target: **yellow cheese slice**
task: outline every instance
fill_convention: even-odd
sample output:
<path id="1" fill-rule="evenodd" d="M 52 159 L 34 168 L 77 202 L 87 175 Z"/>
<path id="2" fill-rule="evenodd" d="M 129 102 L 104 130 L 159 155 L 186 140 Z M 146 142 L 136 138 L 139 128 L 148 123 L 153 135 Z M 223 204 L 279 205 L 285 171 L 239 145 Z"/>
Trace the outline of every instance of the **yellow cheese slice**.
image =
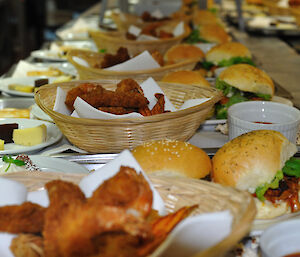
<path id="1" fill-rule="evenodd" d="M 4 140 L 1 140 L 0 138 L 0 150 L 4 150 Z"/>
<path id="2" fill-rule="evenodd" d="M 26 146 L 33 146 L 45 142 L 47 137 L 47 129 L 46 125 L 42 124 L 42 125 L 36 127 L 20 129 L 14 129 L 13 134 L 13 140 L 15 144 Z"/>

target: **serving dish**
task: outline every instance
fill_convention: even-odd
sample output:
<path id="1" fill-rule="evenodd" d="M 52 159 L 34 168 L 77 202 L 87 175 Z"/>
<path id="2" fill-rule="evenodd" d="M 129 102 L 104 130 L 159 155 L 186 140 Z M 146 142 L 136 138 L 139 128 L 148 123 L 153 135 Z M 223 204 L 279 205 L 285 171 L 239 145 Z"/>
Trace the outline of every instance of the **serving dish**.
<path id="1" fill-rule="evenodd" d="M 150 139 L 161 139 L 165 138 L 183 140 L 188 140 L 195 132 L 211 110 L 213 106 L 221 97 L 220 92 L 213 88 L 195 86 L 164 83 L 158 83 L 164 93 L 177 109 L 188 99 L 203 98 L 211 97 L 210 100 L 192 107 L 183 110 L 139 118 L 116 119 L 112 120 L 75 118 L 76 117 L 67 116 L 53 111 L 54 102 L 58 86 L 66 91 L 84 82 L 85 81 L 73 81 L 75 82 L 50 84 L 39 88 L 35 95 L 35 99 L 38 106 L 50 116 L 72 144 L 86 151 L 94 153 L 110 153 L 119 152 L 124 149 L 130 149 Z M 97 80 L 104 88 L 114 90 L 118 81 L 110 80 Z"/>
<path id="2" fill-rule="evenodd" d="M 199 206 L 193 214 L 199 214 L 229 210 L 233 218 L 232 230 L 229 236 L 225 238 L 220 242 L 215 245 L 210 246 L 201 252 L 197 253 L 197 257 L 208 257 L 218 256 L 225 253 L 233 247 L 241 238 L 247 234 L 250 228 L 256 212 L 254 202 L 251 196 L 247 193 L 231 188 L 226 188 L 216 184 L 204 181 L 184 178 L 181 179 L 169 177 L 164 177 L 151 174 L 149 177 L 154 186 L 158 191 L 160 195 L 163 199 L 168 212 L 172 212 L 183 206 L 197 204 L 198 202 Z M 39 190 L 43 188 L 45 183 L 54 179 L 60 179 L 70 181 L 74 183 L 78 183 L 84 175 L 82 174 L 73 174 L 49 172 L 34 172 L 26 173 L 23 172 L 6 174 L 3 177 L 12 179 L 22 183 L 26 186 L 29 191 Z M 168 246 L 172 239 L 168 238 L 150 257 L 160 256 Z M 204 245 L 206 243 L 198 242 Z"/>
<path id="3" fill-rule="evenodd" d="M 32 153 L 42 149 L 53 144 L 57 142 L 62 138 L 62 134 L 56 125 L 52 123 L 44 121 L 29 119 L 25 119 L 19 118 L 21 119 L 11 118 L 3 118 L 1 119 L 0 120 L 0 124 L 18 123 L 19 124 L 19 128 L 26 128 L 40 126 L 38 125 L 45 124 L 47 127 L 47 137 L 46 141 L 40 144 L 32 146 L 27 146 L 17 145 L 13 143 L 9 143 L 5 144 L 5 150 L 0 150 L 0 155 L 11 154 L 28 153 Z"/>
<path id="4" fill-rule="evenodd" d="M 121 46 L 127 48 L 130 55 L 134 56 L 146 50 L 150 52 L 157 51 L 161 52 L 163 54 L 172 46 L 178 44 L 186 37 L 190 34 L 190 28 L 186 25 L 184 25 L 184 31 L 181 35 L 170 38 L 165 39 L 151 40 L 143 41 L 129 40 L 125 38 L 124 32 L 115 31 L 111 32 L 95 31 L 89 31 L 90 36 L 94 41 L 98 48 L 99 49 L 106 49 L 107 52 L 111 53 L 115 53 Z"/>
<path id="5" fill-rule="evenodd" d="M 180 70 L 192 70 L 195 66 L 199 59 L 192 59 L 188 60 L 178 63 L 170 65 L 163 66 L 159 68 L 145 70 L 129 71 L 114 71 L 97 68 L 93 68 L 95 64 L 100 64 L 103 58 L 103 54 L 95 52 L 90 51 L 78 50 L 72 50 L 68 52 L 67 57 L 68 61 L 77 69 L 80 79 L 112 79 L 110 78 L 119 79 L 124 79 L 129 77 L 135 79 L 145 79 L 151 76 L 152 77 L 157 80 L 159 80 L 168 73 Z M 89 64 L 89 67 L 83 65 L 79 62 L 75 58 L 79 58 L 85 61 Z"/>

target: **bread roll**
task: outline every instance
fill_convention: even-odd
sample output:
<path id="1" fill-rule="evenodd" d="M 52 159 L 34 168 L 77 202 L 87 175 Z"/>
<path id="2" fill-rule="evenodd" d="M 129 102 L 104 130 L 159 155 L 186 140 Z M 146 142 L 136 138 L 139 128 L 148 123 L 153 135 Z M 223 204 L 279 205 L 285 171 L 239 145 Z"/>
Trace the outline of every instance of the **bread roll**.
<path id="1" fill-rule="evenodd" d="M 185 84 L 203 86 L 209 87 L 211 86 L 209 82 L 198 72 L 194 71 L 189 71 L 183 70 L 185 71 L 177 71 L 166 74 L 162 79 L 163 82 L 176 83 L 181 84 Z"/>
<path id="2" fill-rule="evenodd" d="M 239 89 L 242 91 L 252 92 L 255 93 L 268 94 L 272 96 L 274 95 L 274 84 L 271 78 L 263 71 L 251 65 L 245 64 L 237 64 L 231 66 L 227 68 L 220 74 L 218 78 L 224 81 L 230 85 Z"/>
<path id="3" fill-rule="evenodd" d="M 143 169 L 147 173 L 159 172 L 164 175 L 179 176 L 194 178 L 202 178 L 210 174 L 211 170 L 211 161 L 208 155 L 201 149 L 189 143 L 181 141 L 171 140 L 159 140 L 147 142 L 133 149 L 132 153 Z"/>
<path id="4" fill-rule="evenodd" d="M 218 18 L 210 11 L 206 10 L 200 10 L 200 9 L 196 11 L 193 16 L 193 23 L 196 25 L 216 24 L 219 24 L 220 22 Z"/>
<path id="5" fill-rule="evenodd" d="M 199 48 L 193 45 L 187 44 L 178 44 L 180 45 L 175 45 L 172 47 L 165 53 L 164 58 L 167 63 L 176 63 L 185 61 L 191 59 L 198 59 L 199 61 L 203 59 L 205 55 L 203 51 Z"/>
<path id="6" fill-rule="evenodd" d="M 217 65 L 220 61 L 224 60 L 228 60 L 234 57 L 246 57 L 250 58 L 252 57 L 250 52 L 248 48 L 242 44 L 237 42 L 228 42 L 223 44 L 217 45 L 210 49 L 206 54 L 206 60 L 213 63 Z"/>
<path id="7" fill-rule="evenodd" d="M 199 26 L 200 36 L 205 40 L 211 43 L 215 43 L 220 44 L 225 43 L 231 41 L 231 37 L 229 35 L 224 29 L 224 28 L 217 24 L 205 24 L 207 25 L 203 25 Z"/>

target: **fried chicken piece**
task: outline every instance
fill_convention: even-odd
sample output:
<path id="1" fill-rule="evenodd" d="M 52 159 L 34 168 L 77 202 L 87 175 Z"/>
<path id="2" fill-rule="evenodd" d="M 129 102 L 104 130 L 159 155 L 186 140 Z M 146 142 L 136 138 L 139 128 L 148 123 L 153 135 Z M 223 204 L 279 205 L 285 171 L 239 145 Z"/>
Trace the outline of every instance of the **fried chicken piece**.
<path id="1" fill-rule="evenodd" d="M 105 54 L 101 63 L 101 67 L 100 68 L 104 69 L 124 62 L 130 59 L 127 48 L 121 47 L 120 47 L 115 55 L 109 54 Z"/>
<path id="2" fill-rule="evenodd" d="M 13 238 L 12 242 L 11 243 L 10 248 L 15 257 L 25 257 L 23 256 L 30 257 L 42 257 L 44 256 L 43 243 L 43 238 L 40 236 L 35 235 L 31 234 L 19 234 L 17 237 Z"/>
<path id="3" fill-rule="evenodd" d="M 152 109 L 151 112 L 152 115 L 164 113 L 165 112 L 164 108 L 165 104 L 164 95 L 159 93 L 156 93 L 155 96 L 157 98 L 157 102 Z"/>
<path id="4" fill-rule="evenodd" d="M 119 92 L 119 93 L 112 91 L 103 89 L 100 93 L 99 91 L 90 92 L 81 96 L 82 99 L 91 105 L 96 108 L 103 107 L 114 107 L 135 108 L 139 108 L 144 106 L 148 104 L 150 102 L 144 96 L 138 93 L 126 92 Z"/>
<path id="5" fill-rule="evenodd" d="M 63 220 L 63 215 L 72 205 L 79 206 L 86 201 L 85 197 L 78 186 L 68 182 L 58 180 L 54 180 L 46 184 L 45 186 L 48 192 L 48 196 L 50 201 L 50 204 L 45 213 L 45 222 L 43 231 L 45 256 L 53 257 L 58 256 L 62 256 L 57 252 L 57 248 L 60 240 L 59 236 L 61 232 L 61 228 Z"/>
<path id="6" fill-rule="evenodd" d="M 128 92 L 133 93 L 139 93 L 144 96 L 143 90 L 142 89 L 138 83 L 134 80 L 130 78 L 126 79 L 124 79 L 120 81 L 117 85 L 117 87 L 115 91 L 117 93 L 124 93 Z"/>
<path id="7" fill-rule="evenodd" d="M 152 36 L 157 37 L 157 34 L 156 29 L 160 26 L 162 25 L 159 23 L 153 23 L 151 24 L 150 24 L 146 26 L 142 29 L 141 34 L 149 35 Z"/>
<path id="8" fill-rule="evenodd" d="M 151 111 L 148 106 L 144 106 L 146 107 L 143 107 L 139 109 L 139 113 L 143 115 L 144 116 L 151 116 L 151 114 L 152 116 Z"/>
<path id="9" fill-rule="evenodd" d="M 111 113 L 117 115 L 121 115 L 130 113 L 135 112 L 137 112 L 137 109 L 130 108 L 118 107 L 99 107 L 98 110 L 105 112 Z"/>
<path id="10" fill-rule="evenodd" d="M 127 31 L 125 35 L 126 39 L 131 40 L 136 40 L 137 38 L 135 35 L 128 32 Z"/>
<path id="11" fill-rule="evenodd" d="M 151 211 L 152 207 L 152 203 L 153 199 L 152 192 L 149 185 L 142 174 L 137 174 L 135 170 L 129 167 L 121 166 L 120 170 L 114 177 L 110 179 L 105 181 L 97 190 L 95 190 L 91 198 L 88 199 L 88 202 L 91 203 L 102 204 L 112 206 L 119 206 L 127 209 L 131 209 L 139 217 L 147 217 Z"/>
<path id="12" fill-rule="evenodd" d="M 154 51 L 151 55 L 160 66 L 164 66 L 164 60 L 163 56 L 160 52 L 156 50 L 157 51 Z"/>
<path id="13" fill-rule="evenodd" d="M 158 37 L 161 39 L 163 39 L 172 38 L 173 36 L 173 34 L 165 31 L 164 30 L 160 30 L 159 33 Z"/>
<path id="14" fill-rule="evenodd" d="M 44 223 L 45 208 L 44 208 L 39 205 L 30 202 L 26 202 L 20 205 L 16 205 L 6 206 L 0 207 L 0 232 L 19 233 L 38 233 L 42 232 L 43 227 Z"/>
<path id="15" fill-rule="evenodd" d="M 74 109 L 73 105 L 78 95 L 78 97 L 81 97 L 83 95 L 96 90 L 102 91 L 103 89 L 103 87 L 101 85 L 89 83 L 83 83 L 85 84 L 80 84 L 80 85 L 68 91 L 66 98 L 65 103 L 70 110 L 73 111 Z"/>

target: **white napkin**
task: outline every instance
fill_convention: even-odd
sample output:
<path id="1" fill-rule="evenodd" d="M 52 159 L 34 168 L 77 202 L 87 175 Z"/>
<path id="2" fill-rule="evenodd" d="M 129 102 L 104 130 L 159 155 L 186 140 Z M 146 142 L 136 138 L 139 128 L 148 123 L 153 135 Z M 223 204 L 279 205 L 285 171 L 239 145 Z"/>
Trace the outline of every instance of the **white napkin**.
<path id="1" fill-rule="evenodd" d="M 65 101 L 67 94 L 64 90 L 59 87 L 57 87 L 57 90 L 55 102 L 53 109 L 55 111 L 65 115 L 70 115 L 71 113 L 71 112 L 67 107 L 65 103 Z"/>
<path id="2" fill-rule="evenodd" d="M 128 71 L 145 70 L 159 68 L 161 67 L 155 60 L 148 51 L 145 51 L 140 54 L 124 62 L 105 69 L 103 70 L 116 71 Z"/>
<path id="3" fill-rule="evenodd" d="M 184 32 L 184 24 L 185 23 L 181 22 L 180 23 L 179 22 L 173 31 L 173 35 L 176 37 L 182 35 Z"/>
<path id="4" fill-rule="evenodd" d="M 27 190 L 25 186 L 22 184 L 13 180 L 8 179 L 4 178 L 0 178 L 0 208 L 1 206 L 12 205 L 17 205 L 21 204 L 26 201 L 27 194 Z"/>
<path id="5" fill-rule="evenodd" d="M 128 27 L 128 32 L 133 35 L 137 37 L 139 36 L 142 30 L 142 29 L 136 26 L 132 25 L 130 25 L 129 29 Z"/>
<path id="6" fill-rule="evenodd" d="M 194 45 L 199 48 L 205 53 L 207 53 L 210 49 L 216 45 L 216 43 L 198 43 Z"/>

